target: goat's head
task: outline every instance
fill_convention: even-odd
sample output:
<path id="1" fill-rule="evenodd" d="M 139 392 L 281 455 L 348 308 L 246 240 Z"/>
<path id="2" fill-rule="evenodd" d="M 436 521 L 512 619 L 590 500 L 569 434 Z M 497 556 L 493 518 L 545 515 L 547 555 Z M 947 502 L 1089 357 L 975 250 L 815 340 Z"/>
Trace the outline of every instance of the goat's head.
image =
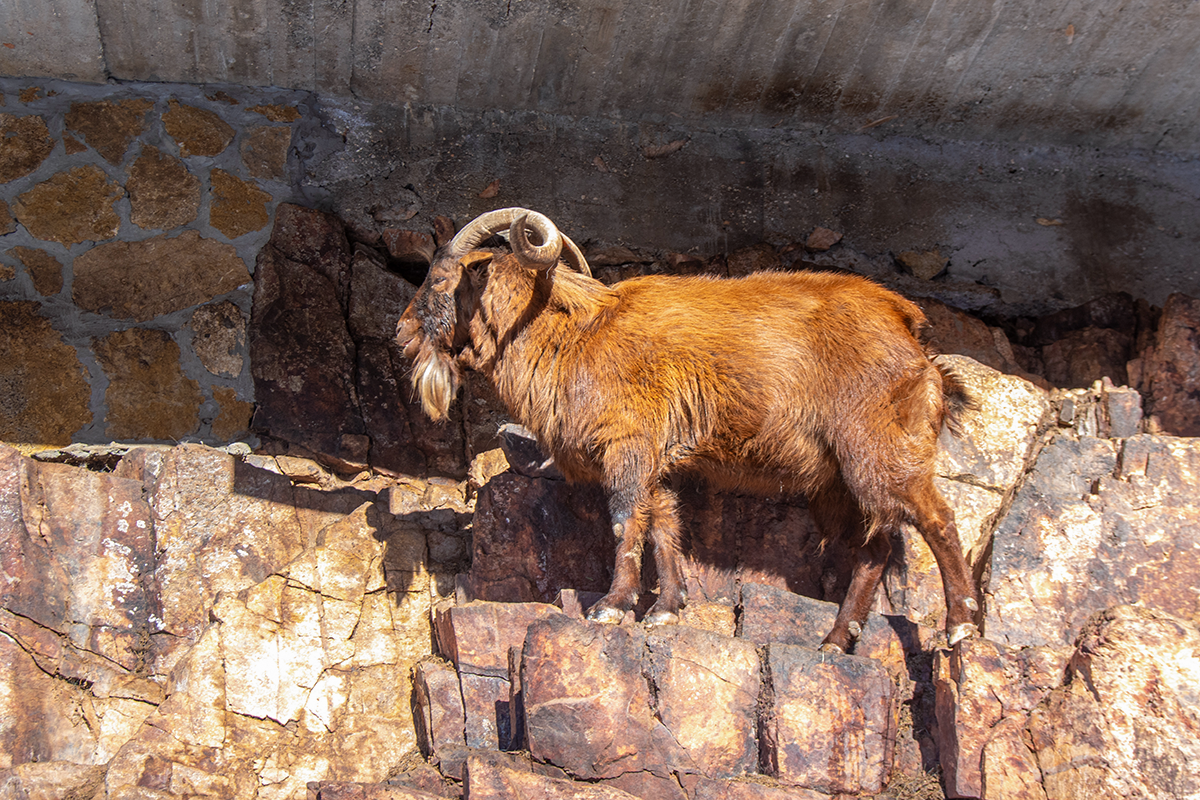
<path id="1" fill-rule="evenodd" d="M 579 248 L 542 214 L 521 208 L 508 208 L 485 213 L 468 224 L 446 245 L 435 254 L 425 281 L 399 320 L 396 335 L 407 357 L 413 361 L 412 382 L 426 413 L 434 420 L 444 419 L 457 392 L 461 381 L 458 357 L 470 343 L 470 322 L 477 310 L 492 262 L 498 258 L 513 258 L 523 268 L 549 273 L 558 263 L 561 254 L 576 271 L 590 276 L 590 269 Z M 478 247 L 491 235 L 507 229 L 513 253 L 509 255 Z M 541 243 L 532 244 L 531 237 Z"/>

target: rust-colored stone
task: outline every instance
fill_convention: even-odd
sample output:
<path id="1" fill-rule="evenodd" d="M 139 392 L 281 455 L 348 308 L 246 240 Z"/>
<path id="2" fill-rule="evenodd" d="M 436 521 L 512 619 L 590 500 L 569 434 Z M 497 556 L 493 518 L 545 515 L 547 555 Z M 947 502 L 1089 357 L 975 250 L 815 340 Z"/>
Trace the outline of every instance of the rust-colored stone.
<path id="1" fill-rule="evenodd" d="M 824 227 L 816 227 L 807 238 L 804 245 L 807 250 L 814 252 L 823 252 L 828 250 L 843 239 L 843 234 Z"/>
<path id="2" fill-rule="evenodd" d="M 683 765 L 690 761 L 654 713 L 649 685 L 644 674 L 641 659 L 646 647 L 645 633 L 637 627 L 609 626 L 573 620 L 565 615 L 553 615 L 530 627 L 525 643 L 521 674 L 528 746 L 534 759 L 558 766 L 574 776 L 591 780 L 615 777 L 630 771 L 649 770 L 661 775 L 669 774 L 673 765 Z"/>
<path id="3" fill-rule="evenodd" d="M 286 106 L 278 104 L 261 104 L 248 108 L 249 111 L 260 114 L 272 122 L 281 123 L 289 123 L 300 119 L 301 115 L 298 109 L 294 106 Z"/>
<path id="4" fill-rule="evenodd" d="M 87 151 L 87 145 L 67 133 L 63 133 L 64 152 L 68 155 L 75 155 Z"/>
<path id="5" fill-rule="evenodd" d="M 392 258 L 403 262 L 428 264 L 432 262 L 436 247 L 433 236 L 425 232 L 392 228 L 383 230 L 382 236 L 384 244 Z"/>
<path id="6" fill-rule="evenodd" d="M 132 328 L 110 334 L 95 342 L 94 352 L 109 378 L 107 393 L 106 435 L 114 439 L 176 441 L 195 432 L 199 424 L 199 406 L 203 399 L 197 383 L 183 374 L 179 360 L 180 349 L 165 331 Z"/>
<path id="7" fill-rule="evenodd" d="M 229 378 L 237 377 L 242 371 L 244 364 L 244 351 L 246 340 L 246 320 L 238 306 L 227 300 L 219 303 L 200 306 L 192 315 L 190 326 L 194 333 L 192 346 L 198 357 L 210 373 Z"/>
<path id="8" fill-rule="evenodd" d="M 1128 384 L 1127 364 L 1131 357 L 1133 341 L 1129 333 L 1109 328 L 1090 327 L 1068 333 L 1062 338 L 1043 347 L 1042 353 L 1046 379 L 1053 385 L 1062 388 L 1090 387 L 1095 381 L 1108 378 L 1116 385 Z"/>
<path id="9" fill-rule="evenodd" d="M 12 215 L 7 202 L 0 198 L 0 235 L 5 235 L 16 230 L 16 222 Z"/>
<path id="10" fill-rule="evenodd" d="M 838 609 L 838 605 L 794 594 L 771 586 L 747 584 L 742 587 L 740 636 L 760 645 L 774 643 L 817 648 L 832 628 Z M 852 653 L 858 656 L 876 659 L 899 679 L 907 679 L 906 652 L 919 650 L 920 636 L 916 625 L 900 617 L 888 617 L 871 612 Z"/>
<path id="11" fill-rule="evenodd" d="M 1015 353 L 1005 334 L 998 328 L 992 328 L 976 317 L 932 298 L 922 298 L 919 302 L 929 322 L 929 338 L 939 352 L 967 356 L 998 371 L 1023 377 L 1028 381 L 1032 376 L 1025 373 L 1016 362 Z"/>
<path id="12" fill-rule="evenodd" d="M 1096 615 L 1086 625 L 1072 660 L 1069 679 L 1031 713 L 1028 729 L 1048 800 L 1121 797 L 1190 797 L 1200 792 L 1200 741 L 1195 734 L 1196 719 L 1200 719 L 1200 700 L 1195 689 L 1200 683 L 1200 632 L 1194 623 L 1161 612 L 1134 606 L 1118 606 Z"/>
<path id="13" fill-rule="evenodd" d="M 870 659 L 826 653 L 796 646 L 768 644 L 767 655 L 773 690 L 762 742 L 767 762 L 781 781 L 833 794 L 878 794 L 890 774 L 898 721 L 896 689 L 891 677 L 878 663 Z"/>
<path id="14" fill-rule="evenodd" d="M 475 554 L 469 574 L 474 598 L 510 602 L 551 602 L 563 588 L 605 592 L 609 587 L 614 544 L 603 493 L 596 487 L 505 473 L 494 477 L 481 491 L 477 500 L 474 527 Z"/>
<path id="15" fill-rule="evenodd" d="M 131 221 L 142 228 L 167 230 L 190 223 L 196 219 L 201 197 L 200 179 L 190 173 L 182 161 L 151 146 L 145 146 L 129 171 L 129 179 L 126 184 L 131 204 Z"/>
<path id="16" fill-rule="evenodd" d="M 414 701 L 417 731 L 422 752 L 436 764 L 452 749 L 464 747 L 466 720 L 461 689 L 458 676 L 453 667 L 444 661 L 433 658 L 426 658 L 417 663 L 414 669 Z"/>
<path id="17" fill-rule="evenodd" d="M 929 251 L 904 251 L 897 254 L 896 259 L 900 266 L 916 277 L 925 280 L 931 280 L 942 272 L 949 263 L 949 259 L 936 250 Z"/>
<path id="18" fill-rule="evenodd" d="M 15 246 L 8 251 L 23 263 L 29 273 L 35 288 L 41 295 L 46 296 L 57 294 L 63 287 L 62 264 L 55 258 L 43 250 L 19 246 Z"/>
<path id="19" fill-rule="evenodd" d="M 104 764 L 128 740 L 163 696 L 162 688 L 145 679 L 146 653 L 155 627 L 152 592 L 146 579 L 154 564 L 154 540 L 140 483 L 109 474 L 55 464 L 37 464 L 11 448 L 0 446 L 0 571 L 5 577 L 4 601 L 0 613 L 0 729 L 0 767 L 14 767 L 28 762 L 71 760 L 80 764 Z"/>
<path id="20" fill-rule="evenodd" d="M 13 769 L 0 772 L 0 784 L 15 797 L 93 797 L 103 792 L 105 766 L 79 764 L 66 761 L 46 762 L 30 762 L 17 765 Z M 23 691 L 30 691 L 30 686 L 23 686 Z"/>
<path id="21" fill-rule="evenodd" d="M 249 182 L 215 167 L 210 176 L 213 194 L 210 216 L 210 223 L 231 240 L 262 228 L 270 222 L 266 205 L 272 199 L 271 195 Z"/>
<path id="22" fill-rule="evenodd" d="M 1200 300 L 1180 294 L 1172 294 L 1165 303 L 1153 347 L 1148 356 L 1144 358 L 1142 388 L 1146 399 L 1148 415 L 1153 417 L 1163 432 L 1179 436 L 1200 436 L 1200 350 L 1197 346 L 1197 333 L 1200 329 Z"/>
<path id="23" fill-rule="evenodd" d="M 83 136 L 87 143 L 111 164 L 120 164 L 130 144 L 145 128 L 146 112 L 153 107 L 153 101 L 139 98 L 119 101 L 75 102 L 65 116 L 66 129 Z"/>
<path id="24" fill-rule="evenodd" d="M 780 268 L 782 261 L 776 249 L 767 243 L 761 243 L 743 248 L 728 254 L 726 259 L 728 275 L 732 277 L 747 275 L 754 272 L 775 270 Z"/>
<path id="25" fill-rule="evenodd" d="M 6 183 L 29 174 L 38 168 L 54 149 L 54 140 L 50 137 L 45 120 L 41 116 L 33 115 L 18 117 L 7 114 L 0 114 L 0 183 Z"/>
<path id="26" fill-rule="evenodd" d="M 74 348 L 66 344 L 46 319 L 38 315 L 38 304 L 31 302 L 0 303 L 0 441 L 60 445 L 70 443 L 74 433 L 91 421 L 88 375 Z"/>
<path id="27" fill-rule="evenodd" d="M 702 779 L 697 783 L 694 794 L 695 800 L 828 800 L 830 796 L 817 791 L 784 784 L 761 777 L 743 780 L 722 780 Z"/>
<path id="28" fill-rule="evenodd" d="M 1035 761 L 1022 759 L 1010 726 L 1022 729 L 1027 714 L 1060 681 L 1066 658 L 1040 648 L 1015 652 L 984 639 L 962 641 L 949 652 L 938 652 L 934 665 L 936 693 L 938 748 L 947 790 L 951 796 L 1003 798 L 996 785 L 1000 774 L 1007 771 L 1006 784 L 1014 786 L 1040 783 Z M 989 749 L 993 790 L 984 794 L 985 762 Z M 1058 667 L 1047 676 L 1044 663 L 1057 660 Z"/>
<path id="29" fill-rule="evenodd" d="M 687 757 L 677 768 L 713 777 L 730 777 L 755 773 L 758 764 L 757 711 L 761 687 L 759 659 L 753 642 L 709 633 L 684 626 L 652 630 L 647 637 L 650 673 L 655 689 L 655 700 L 658 717 Z"/>
<path id="30" fill-rule="evenodd" d="M 287 158 L 291 140 L 291 128 L 278 126 L 259 126 L 246 129 L 240 149 L 242 161 L 251 177 L 268 180 L 284 181 L 287 177 Z"/>
<path id="31" fill-rule="evenodd" d="M 250 281 L 249 273 L 233 246 L 201 237 L 197 231 L 186 231 L 177 237 L 158 236 L 138 242 L 114 242 L 98 246 L 78 256 L 74 262 L 73 300 L 80 308 L 140 322 L 210 300 Z"/>
<path id="32" fill-rule="evenodd" d="M 235 132 L 233 128 L 216 114 L 210 111 L 183 104 L 173 98 L 168 101 L 169 109 L 162 117 L 166 132 L 177 142 L 181 157 L 198 156 L 213 157 L 219 155 L 232 142 Z"/>
<path id="33" fill-rule="evenodd" d="M 248 435 L 249 424 L 253 411 L 253 403 L 238 399 L 236 389 L 221 387 L 212 387 L 213 397 L 220 407 L 220 412 L 211 425 L 212 436 L 219 441 L 229 442 L 241 439 Z"/>
<path id="34" fill-rule="evenodd" d="M 465 738 L 467 747 L 494 750 L 509 750 L 513 748 L 513 731 L 511 709 L 511 682 L 506 678 L 484 676 L 459 672 L 465 716 Z"/>
<path id="35" fill-rule="evenodd" d="M 1200 549 L 1195 547 L 1195 531 L 1200 524 L 1200 509 L 1192 494 L 1200 468 L 1200 440 L 1140 435 L 1121 440 L 1061 436 L 1041 450 L 1036 463 L 995 531 L 985 629 L 989 638 L 1011 646 L 1044 645 L 1052 647 L 1070 646 L 1091 614 L 1119 603 L 1134 603 L 1184 616 L 1195 614 L 1200 576 Z"/>
<path id="36" fill-rule="evenodd" d="M 20 195 L 13 208 L 14 215 L 36 238 L 48 241 L 56 241 L 68 247 L 77 243 L 109 239 L 117 235 L 121 220 L 112 206 L 124 195 L 124 190 L 117 184 L 108 181 L 104 172 L 94 165 L 86 165 L 59 173 Z"/>
<path id="37" fill-rule="evenodd" d="M 508 648 L 521 646 L 530 625 L 549 616 L 563 613 L 556 606 L 539 603 L 510 603 L 474 602 L 467 605 L 440 610 L 434 623 L 440 653 L 449 659 L 461 673 L 508 678 Z"/>
<path id="38" fill-rule="evenodd" d="M 534 772 L 508 768 L 489 760 L 472 757 L 467 760 L 465 775 L 466 791 L 473 800 L 509 800 L 514 797 L 528 800 L 637 800 L 636 796 L 609 785 L 577 782 L 538 774 Z"/>
<path id="39" fill-rule="evenodd" d="M 322 455 L 336 464 L 366 465 L 358 452 L 348 449 L 346 436 L 362 435 L 365 428 L 354 397 L 356 352 L 337 296 L 336 283 L 318 270 L 290 259 L 270 244 L 259 253 L 255 278 L 255 291 L 249 336 L 250 363 L 255 382 L 256 409 L 253 422 L 254 429 Z"/>

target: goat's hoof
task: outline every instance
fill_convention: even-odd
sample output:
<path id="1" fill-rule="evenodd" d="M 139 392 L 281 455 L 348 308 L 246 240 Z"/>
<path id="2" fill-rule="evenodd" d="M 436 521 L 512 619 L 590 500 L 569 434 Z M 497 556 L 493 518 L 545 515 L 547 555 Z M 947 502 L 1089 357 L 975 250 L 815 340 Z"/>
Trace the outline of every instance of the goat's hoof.
<path id="1" fill-rule="evenodd" d="M 643 619 L 643 623 L 649 626 L 676 625 L 680 622 L 679 614 L 672 612 L 663 610 L 657 611 L 652 609 Z"/>
<path id="2" fill-rule="evenodd" d="M 962 623 L 953 627 L 948 634 L 948 639 L 951 647 L 961 641 L 980 637 L 980 632 L 977 626 L 972 623 Z"/>
<path id="3" fill-rule="evenodd" d="M 833 654 L 844 655 L 845 653 L 844 649 L 836 644 L 830 642 L 826 642 L 819 645 L 818 652 L 829 654 Z"/>
<path id="4" fill-rule="evenodd" d="M 589 620 L 606 624 L 620 624 L 624 618 L 626 612 L 620 609 L 604 606 L 595 606 L 588 612 L 587 617 Z"/>

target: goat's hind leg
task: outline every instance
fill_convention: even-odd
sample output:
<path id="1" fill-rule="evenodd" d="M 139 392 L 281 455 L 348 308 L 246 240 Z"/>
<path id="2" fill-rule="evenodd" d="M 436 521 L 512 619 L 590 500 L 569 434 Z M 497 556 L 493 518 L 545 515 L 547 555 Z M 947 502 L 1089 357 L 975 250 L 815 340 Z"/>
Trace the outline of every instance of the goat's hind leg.
<path id="1" fill-rule="evenodd" d="M 857 556 L 846 595 L 840 606 L 833 628 L 823 641 L 820 647 L 821 651 L 849 652 L 861 634 L 890 555 L 892 548 L 889 532 L 881 530 L 856 548 Z"/>
<path id="2" fill-rule="evenodd" d="M 821 647 L 822 651 L 849 652 L 861 633 L 891 552 L 891 543 L 887 530 L 866 538 L 863 514 L 857 502 L 840 479 L 834 479 L 809 496 L 809 507 L 826 543 L 834 543 L 852 548 L 855 556 L 849 587 L 840 607 L 832 629 L 823 641 Z"/>
<path id="3" fill-rule="evenodd" d="M 914 523 L 934 556 L 941 574 L 947 610 L 946 630 L 950 644 L 980 635 L 975 620 L 980 608 L 975 582 L 960 545 L 953 512 L 930 479 L 923 484 L 913 499 L 915 507 Z"/>

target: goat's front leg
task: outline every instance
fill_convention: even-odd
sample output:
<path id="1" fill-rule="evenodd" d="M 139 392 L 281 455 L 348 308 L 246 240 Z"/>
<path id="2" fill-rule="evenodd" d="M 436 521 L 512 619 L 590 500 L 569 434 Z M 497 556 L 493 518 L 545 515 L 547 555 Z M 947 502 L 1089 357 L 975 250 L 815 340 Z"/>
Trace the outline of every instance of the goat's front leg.
<path id="1" fill-rule="evenodd" d="M 654 548 L 655 562 L 658 575 L 658 598 L 644 618 L 644 622 L 654 625 L 679 623 L 679 611 L 686 605 L 687 597 L 681 562 L 679 542 L 680 529 L 675 494 L 661 484 L 652 494 L 650 506 L 650 537 Z"/>
<path id="2" fill-rule="evenodd" d="M 589 620 L 618 624 L 637 601 L 641 585 L 642 555 L 646 539 L 646 530 L 654 512 L 658 480 L 654 446 L 643 438 L 632 436 L 609 444 L 603 456 L 604 487 L 608 495 L 612 528 L 616 541 L 616 559 L 613 582 L 607 595 L 595 604 L 588 613 Z"/>
<path id="3" fill-rule="evenodd" d="M 648 514 L 645 501 L 630 493 L 618 492 L 611 495 L 609 500 L 612 529 L 616 542 L 616 560 L 613 580 L 608 593 L 589 610 L 588 618 L 595 621 L 613 624 L 620 623 L 626 614 L 637 602 L 641 581 L 642 554 L 645 542 L 645 531 Z"/>

